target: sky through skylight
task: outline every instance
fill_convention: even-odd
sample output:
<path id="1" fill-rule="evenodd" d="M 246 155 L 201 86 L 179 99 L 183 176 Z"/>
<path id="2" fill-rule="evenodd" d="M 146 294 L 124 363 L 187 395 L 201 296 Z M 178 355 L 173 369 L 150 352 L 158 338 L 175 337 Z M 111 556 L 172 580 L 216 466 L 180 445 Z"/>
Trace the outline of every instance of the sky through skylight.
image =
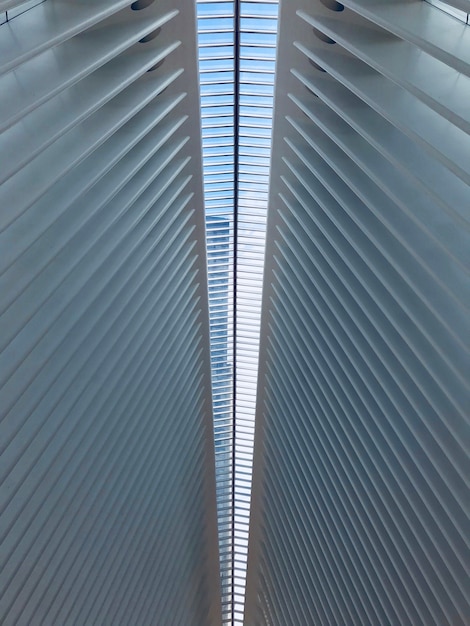
<path id="1" fill-rule="evenodd" d="M 219 540 L 222 590 L 223 624 L 243 624 L 254 429 L 263 271 L 269 175 L 278 7 L 277 0 L 239 2 L 238 9 L 234 2 L 197 1 L 205 209 L 206 215 L 212 372 Z M 238 39 L 236 24 L 240 24 Z"/>

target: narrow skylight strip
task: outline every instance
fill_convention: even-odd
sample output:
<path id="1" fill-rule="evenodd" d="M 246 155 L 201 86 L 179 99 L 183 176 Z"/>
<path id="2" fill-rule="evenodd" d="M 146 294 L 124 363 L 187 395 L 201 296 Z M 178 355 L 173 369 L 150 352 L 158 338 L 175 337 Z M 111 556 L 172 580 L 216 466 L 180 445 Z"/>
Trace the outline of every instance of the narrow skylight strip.
<path id="1" fill-rule="evenodd" d="M 238 151 L 238 184 L 236 278 L 236 338 L 235 357 L 236 369 L 235 408 L 234 547 L 234 590 L 233 625 L 243 624 L 251 490 L 253 450 L 262 291 L 271 143 L 278 3 L 270 0 L 240 2 L 240 51 Z"/>
<path id="2" fill-rule="evenodd" d="M 233 609 L 232 605 L 233 589 L 233 488 L 233 370 L 234 356 L 233 333 L 234 307 L 234 178 L 235 174 L 234 127 L 234 71 L 235 65 L 234 2 L 214 2 L 197 0 L 197 4 L 203 162 L 204 191 L 207 240 L 213 414 L 215 443 L 217 501 L 223 624 L 231 624 Z"/>
<path id="3" fill-rule="evenodd" d="M 211 351 L 219 540 L 222 592 L 223 624 L 243 624 L 254 427 L 258 362 L 260 317 L 269 174 L 278 6 L 277 0 L 248 1 L 235 3 L 197 0 L 204 187 L 207 239 Z"/>

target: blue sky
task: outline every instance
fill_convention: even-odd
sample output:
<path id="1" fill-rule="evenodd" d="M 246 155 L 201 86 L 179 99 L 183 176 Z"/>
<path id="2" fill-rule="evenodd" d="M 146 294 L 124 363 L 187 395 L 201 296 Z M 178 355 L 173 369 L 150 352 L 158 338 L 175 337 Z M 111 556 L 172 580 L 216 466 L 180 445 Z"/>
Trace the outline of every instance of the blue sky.
<path id="1" fill-rule="evenodd" d="M 270 159 L 278 4 L 270 0 L 240 3 L 240 89 L 239 110 L 238 195 L 234 190 L 235 179 L 234 80 L 235 63 L 234 2 L 197 1 L 205 208 L 207 221 L 207 245 L 209 259 L 209 296 L 211 317 L 220 323 L 211 325 L 214 413 L 219 521 L 219 541 L 223 587 L 224 624 L 241 624 L 243 619 L 254 428 L 262 284 Z M 234 269 L 234 199 L 238 196 L 238 224 L 237 265 Z M 233 386 L 233 355 L 236 362 L 235 442 L 232 430 Z M 233 299 L 234 270 L 237 284 L 236 308 Z M 226 228 L 217 228 L 217 220 L 222 220 Z M 236 568 L 232 587 L 231 576 L 233 563 Z M 235 511 L 231 510 L 233 490 L 235 498 Z M 221 362 L 220 353 L 227 357 L 226 362 Z M 236 331 L 236 343 L 234 352 L 234 323 Z M 232 529 L 236 544 L 232 547 Z M 232 590 L 234 594 L 234 604 L 232 608 Z"/>

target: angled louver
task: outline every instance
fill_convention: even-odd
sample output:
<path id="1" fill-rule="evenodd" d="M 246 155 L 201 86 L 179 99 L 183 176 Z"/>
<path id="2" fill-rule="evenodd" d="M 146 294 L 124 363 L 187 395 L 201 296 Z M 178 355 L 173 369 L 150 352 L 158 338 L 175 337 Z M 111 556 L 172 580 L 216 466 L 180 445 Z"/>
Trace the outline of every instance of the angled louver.
<path id="1" fill-rule="evenodd" d="M 0 589 L 0 623 L 8 624 L 220 624 L 220 601 L 217 558 L 207 302 L 196 67 L 195 17 L 192 2 L 108 0 L 75 2 L 48 0 L 42 3 L 0 2 L 5 23 L 0 26 L 0 252 L 0 388 Z"/>
<path id="2" fill-rule="evenodd" d="M 469 354 L 468 350 L 470 162 L 470 28 L 426 2 L 378 0 L 303 0 L 284 3 L 281 10 L 268 230 L 254 472 L 253 512 L 248 563 L 246 622 L 250 626 L 300 624 L 467 625 L 470 614 L 468 595 L 469 543 Z"/>

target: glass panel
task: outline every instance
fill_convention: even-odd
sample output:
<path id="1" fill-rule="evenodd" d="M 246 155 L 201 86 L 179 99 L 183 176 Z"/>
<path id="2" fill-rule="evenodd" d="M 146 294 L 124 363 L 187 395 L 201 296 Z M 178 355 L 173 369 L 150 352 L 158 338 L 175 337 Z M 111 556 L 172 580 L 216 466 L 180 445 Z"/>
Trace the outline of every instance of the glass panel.
<path id="1" fill-rule="evenodd" d="M 213 400 L 221 580 L 224 623 L 235 625 L 243 620 L 251 480 L 259 341 L 261 299 L 270 158 L 278 4 L 272 0 L 240 3 L 240 37 L 238 91 L 239 104 L 238 119 L 234 120 L 235 110 L 235 45 L 234 2 L 206 2 L 197 0 L 205 207 L 207 239 L 212 382 Z M 237 248 L 234 256 L 234 228 L 237 228 Z M 239 199 L 235 212 L 234 197 Z M 234 400 L 234 366 L 236 370 Z M 233 189 L 237 179 L 239 188 Z M 238 162 L 238 173 L 233 170 Z"/>
<path id="2" fill-rule="evenodd" d="M 232 593 L 233 544 L 232 525 L 227 528 L 227 520 L 233 521 L 232 501 L 233 493 L 232 459 L 233 445 L 233 271 L 234 261 L 233 246 L 234 212 L 233 208 L 234 188 L 234 38 L 234 2 L 197 2 L 200 83 L 201 87 L 201 113 L 203 140 L 203 165 L 207 242 L 212 388 L 215 446 L 219 536 L 219 543 L 223 614 L 230 624 L 232 613 Z"/>

